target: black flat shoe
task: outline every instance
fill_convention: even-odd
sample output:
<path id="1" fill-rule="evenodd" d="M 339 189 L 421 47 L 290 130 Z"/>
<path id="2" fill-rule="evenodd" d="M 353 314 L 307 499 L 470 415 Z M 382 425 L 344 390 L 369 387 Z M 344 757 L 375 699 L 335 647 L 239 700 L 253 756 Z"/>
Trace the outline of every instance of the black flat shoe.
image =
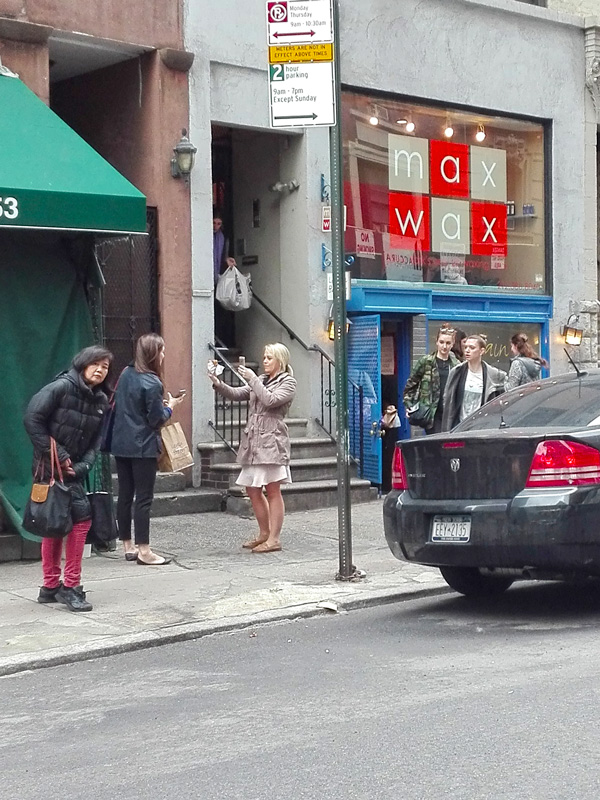
<path id="1" fill-rule="evenodd" d="M 125 553 L 125 560 L 129 562 L 137 561 L 138 557 L 138 554 L 133 552 L 129 552 Z"/>
<path id="2" fill-rule="evenodd" d="M 141 565 L 150 566 L 163 566 L 168 564 L 171 563 L 171 559 L 164 559 L 163 561 L 156 563 L 151 563 L 145 562 L 138 557 L 137 558 L 137 564 Z"/>

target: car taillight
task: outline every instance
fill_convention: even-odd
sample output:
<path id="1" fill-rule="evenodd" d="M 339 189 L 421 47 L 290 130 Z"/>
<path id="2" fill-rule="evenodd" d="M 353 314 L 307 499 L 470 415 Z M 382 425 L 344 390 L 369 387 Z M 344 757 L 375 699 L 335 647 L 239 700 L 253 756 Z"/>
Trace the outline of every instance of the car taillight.
<path id="1" fill-rule="evenodd" d="M 538 444 L 535 452 L 526 484 L 526 488 L 569 486 L 591 484 L 600 484 L 600 451 L 587 445 L 575 442 L 563 440 L 546 440 Z"/>
<path id="2" fill-rule="evenodd" d="M 396 446 L 395 448 L 392 469 L 392 488 L 395 490 L 401 490 L 408 489 L 408 484 L 404 462 L 401 449 L 400 447 Z"/>

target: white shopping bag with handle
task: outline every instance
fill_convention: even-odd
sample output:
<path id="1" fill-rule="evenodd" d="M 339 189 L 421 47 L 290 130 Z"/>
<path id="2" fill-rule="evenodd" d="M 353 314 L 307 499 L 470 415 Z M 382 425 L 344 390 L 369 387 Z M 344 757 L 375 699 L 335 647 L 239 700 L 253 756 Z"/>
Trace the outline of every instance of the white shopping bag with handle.
<path id="1" fill-rule="evenodd" d="M 230 266 L 220 276 L 217 283 L 216 292 L 216 298 L 225 309 L 232 311 L 239 311 L 248 309 L 251 303 L 252 295 L 251 280 L 250 275 L 244 275 L 234 266 Z"/>

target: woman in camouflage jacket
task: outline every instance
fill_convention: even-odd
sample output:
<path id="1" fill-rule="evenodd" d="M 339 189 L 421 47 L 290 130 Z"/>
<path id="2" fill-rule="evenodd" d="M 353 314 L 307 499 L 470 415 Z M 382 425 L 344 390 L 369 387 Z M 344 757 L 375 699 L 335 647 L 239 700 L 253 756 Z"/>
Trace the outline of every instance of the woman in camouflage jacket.
<path id="1" fill-rule="evenodd" d="M 423 426 L 428 434 L 441 432 L 442 428 L 443 406 L 443 396 L 450 369 L 460 363 L 452 350 L 454 340 L 455 330 L 446 322 L 438 330 L 436 338 L 436 351 L 421 358 L 417 362 L 404 388 L 403 400 L 410 422 L 410 413 L 418 407 L 421 412 L 424 408 L 428 413 Z"/>

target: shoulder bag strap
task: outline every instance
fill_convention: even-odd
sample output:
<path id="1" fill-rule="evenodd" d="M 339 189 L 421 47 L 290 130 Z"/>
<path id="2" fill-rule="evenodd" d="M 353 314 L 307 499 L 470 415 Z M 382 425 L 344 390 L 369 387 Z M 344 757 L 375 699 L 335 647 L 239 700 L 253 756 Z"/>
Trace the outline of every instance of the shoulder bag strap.
<path id="1" fill-rule="evenodd" d="M 64 483 L 63 475 L 62 470 L 58 456 L 56 442 L 54 438 L 50 437 L 51 449 L 51 486 L 55 481 L 55 466 L 58 477 L 61 483 Z"/>
<path id="2" fill-rule="evenodd" d="M 122 371 L 119 376 L 116 383 L 109 402 L 110 407 L 114 407 L 115 399 L 116 394 L 120 380 L 127 369 L 127 365 Z"/>

